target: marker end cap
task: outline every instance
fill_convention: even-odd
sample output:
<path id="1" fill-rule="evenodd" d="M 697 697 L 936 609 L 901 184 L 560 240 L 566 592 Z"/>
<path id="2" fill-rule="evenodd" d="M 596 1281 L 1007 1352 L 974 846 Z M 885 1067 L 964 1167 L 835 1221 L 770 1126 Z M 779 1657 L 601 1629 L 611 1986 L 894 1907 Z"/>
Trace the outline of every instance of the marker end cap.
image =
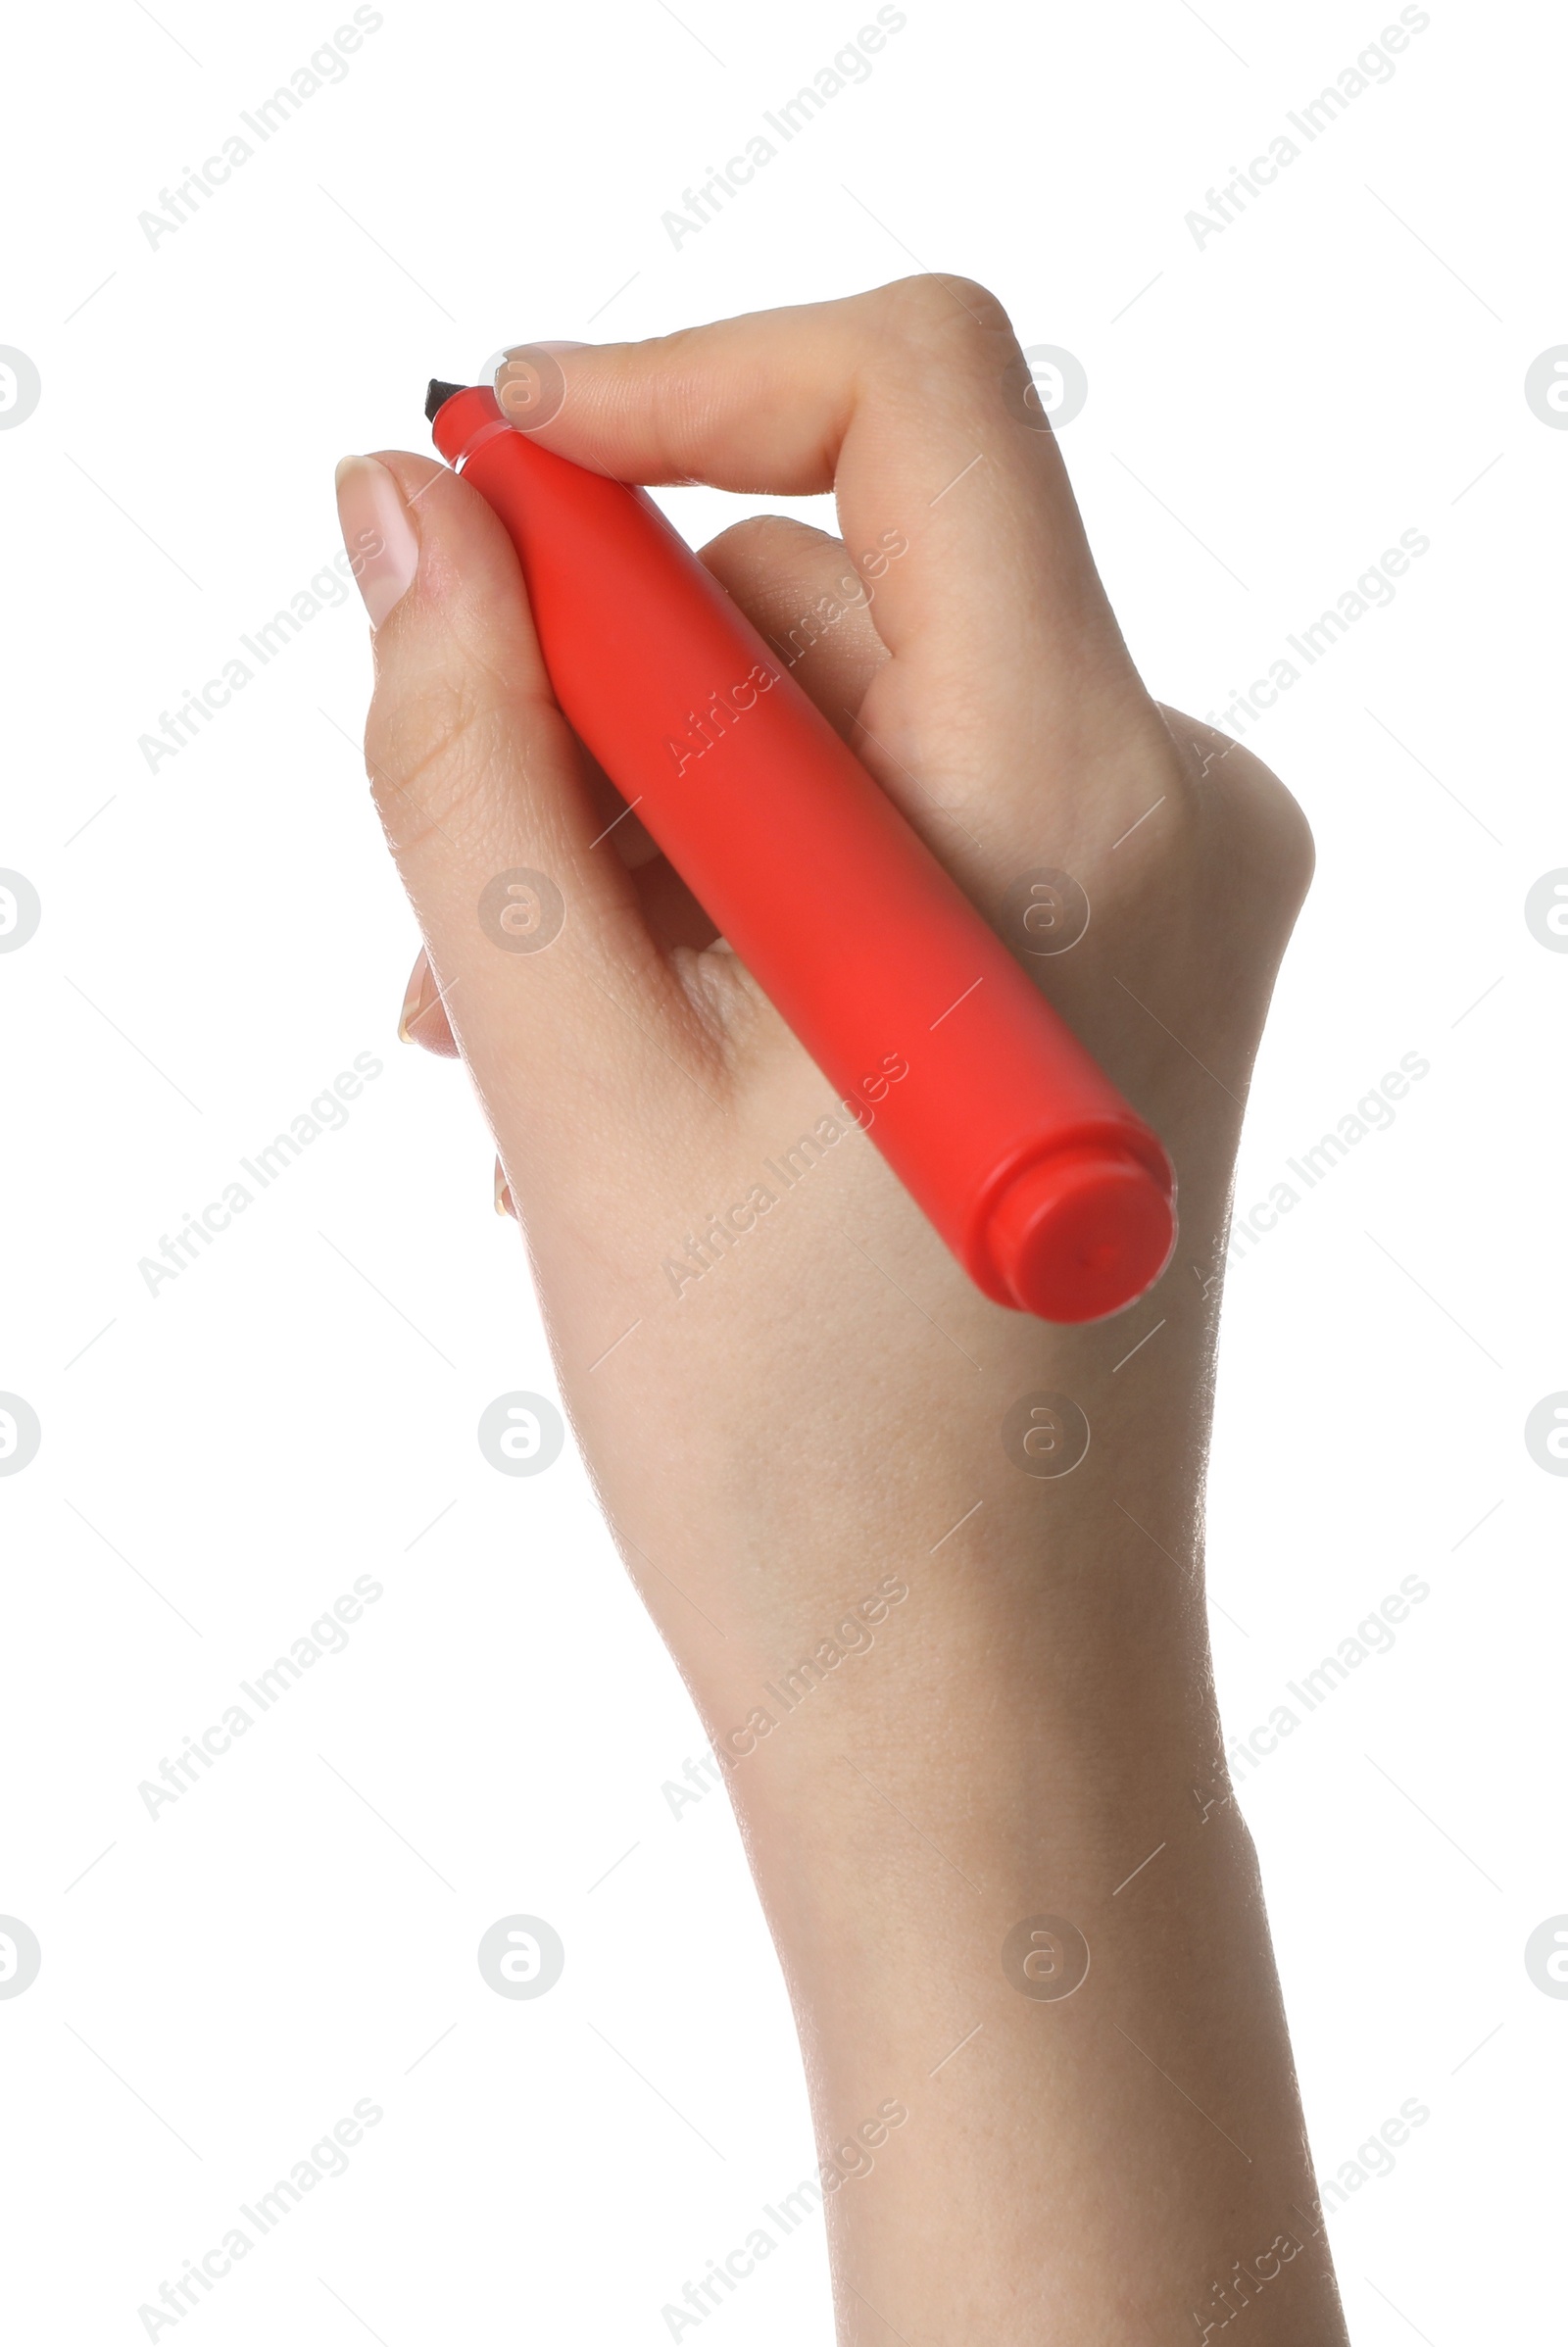
<path id="1" fill-rule="evenodd" d="M 999 1199 L 991 1214 L 988 1235 L 994 1261 L 1017 1307 L 1053 1323 L 1073 1324 L 1101 1319 L 1134 1302 L 1156 1279 L 1170 1257 L 1176 1235 L 1174 1207 L 1147 1167 L 1133 1156 L 1099 1150 L 1035 1164 L 1023 1171 Z"/>

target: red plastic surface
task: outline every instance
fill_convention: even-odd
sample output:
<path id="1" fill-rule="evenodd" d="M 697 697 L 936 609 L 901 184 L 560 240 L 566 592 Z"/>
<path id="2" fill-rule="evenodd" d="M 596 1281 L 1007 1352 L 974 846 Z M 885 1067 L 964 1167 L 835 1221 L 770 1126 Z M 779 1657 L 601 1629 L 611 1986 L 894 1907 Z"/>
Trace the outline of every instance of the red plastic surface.
<path id="1" fill-rule="evenodd" d="M 906 820 L 644 492 L 574 465 L 504 422 L 491 392 L 461 390 L 436 413 L 434 442 L 497 512 L 518 553 L 546 665 L 564 714 L 966 1270 L 992 1299 L 1058 1323 L 1098 1319 L 1134 1301 L 1161 1272 L 1175 1243 L 1174 1179 L 1164 1151 Z"/>

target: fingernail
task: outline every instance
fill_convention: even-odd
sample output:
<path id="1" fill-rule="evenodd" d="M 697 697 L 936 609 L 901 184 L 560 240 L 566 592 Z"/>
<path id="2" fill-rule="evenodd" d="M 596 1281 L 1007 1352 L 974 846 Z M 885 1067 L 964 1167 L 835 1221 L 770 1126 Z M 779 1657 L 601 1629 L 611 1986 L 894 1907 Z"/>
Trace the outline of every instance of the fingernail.
<path id="1" fill-rule="evenodd" d="M 434 978 L 422 950 L 411 972 L 398 1023 L 399 1041 L 412 1046 L 416 1040 L 411 1031 L 417 1018 L 430 1007 L 435 996 Z"/>
<path id="2" fill-rule="evenodd" d="M 371 458 L 356 455 L 345 458 L 337 466 L 335 480 L 340 521 L 346 550 L 373 629 L 378 629 L 414 582 L 418 561 L 418 539 L 396 479 L 387 467 Z"/>
<path id="3" fill-rule="evenodd" d="M 457 1056 L 457 1048 L 446 1017 L 440 986 L 422 948 L 410 975 L 398 1023 L 398 1039 L 406 1045 L 419 1046 L 439 1055 Z"/>
<path id="4" fill-rule="evenodd" d="M 508 1215 L 515 1219 L 515 1208 L 502 1162 L 498 1156 L 495 1163 L 494 1184 L 494 1200 L 495 1210 L 498 1215 Z"/>

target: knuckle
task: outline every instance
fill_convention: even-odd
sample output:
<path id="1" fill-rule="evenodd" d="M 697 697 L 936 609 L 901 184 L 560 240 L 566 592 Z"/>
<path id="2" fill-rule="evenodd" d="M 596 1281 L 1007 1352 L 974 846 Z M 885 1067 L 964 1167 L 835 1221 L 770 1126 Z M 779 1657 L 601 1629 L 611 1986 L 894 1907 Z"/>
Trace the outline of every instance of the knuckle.
<path id="1" fill-rule="evenodd" d="M 413 704 L 387 705 L 379 695 L 372 704 L 366 734 L 366 764 L 380 816 L 395 854 L 414 855 L 437 841 L 460 847 L 484 828 L 485 810 L 494 803 L 496 778 L 506 763 L 509 728 L 492 699 L 458 681 L 425 688 Z"/>
<path id="2" fill-rule="evenodd" d="M 894 282 L 875 297 L 886 305 L 886 323 L 898 341 L 929 351 L 935 347 L 956 359 L 994 368 L 1016 344 L 1011 324 L 1001 299 L 977 281 L 961 275 L 929 272 Z"/>
<path id="3" fill-rule="evenodd" d="M 713 327 L 680 327 L 629 347 L 630 356 L 623 390 L 638 403 L 667 468 L 660 477 L 692 484 L 710 477 L 704 467 L 711 463 L 710 378 L 713 362 Z"/>

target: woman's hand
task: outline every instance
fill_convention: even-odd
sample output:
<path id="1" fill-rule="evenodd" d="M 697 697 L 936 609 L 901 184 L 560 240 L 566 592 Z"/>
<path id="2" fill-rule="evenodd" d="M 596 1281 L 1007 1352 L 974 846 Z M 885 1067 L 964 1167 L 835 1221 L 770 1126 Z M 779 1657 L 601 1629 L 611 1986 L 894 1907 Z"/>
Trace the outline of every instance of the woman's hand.
<path id="1" fill-rule="evenodd" d="M 833 1116 L 833 1093 L 577 742 L 550 698 L 512 544 L 480 496 L 425 457 L 351 460 L 340 476 L 346 537 L 381 547 L 364 574 L 377 656 L 367 758 L 382 820 L 426 941 L 406 1018 L 414 1039 L 462 1051 L 483 1101 L 524 1234 L 571 1421 L 629 1568 L 702 1709 L 744 1828 L 807 2041 L 823 2154 L 890 2098 L 909 2112 L 867 2175 L 829 2189 L 843 2338 L 1036 2338 L 1044 2307 L 1077 2340 L 1173 2337 L 1226 2316 L 1211 2290 L 1241 2260 L 1253 2346 L 1340 2332 L 1247 1839 L 1227 1795 L 1207 1666 L 1197 1532 L 1229 1184 L 1250 1063 L 1311 856 L 1296 804 L 1246 751 L 1150 701 L 1100 587 L 1058 453 L 998 302 L 968 280 L 923 276 L 858 298 L 730 320 L 640 345 L 560 351 L 565 397 L 540 442 L 615 476 L 783 495 L 836 493 L 840 538 L 769 515 L 728 529 L 703 557 L 1166 1146 L 1178 1170 L 1182 1240 L 1160 1285 L 1125 1316 L 1068 1331 L 994 1306 L 972 1287 L 864 1137 Z M 549 876 L 566 909 L 547 951 L 499 952 L 477 909 L 488 881 L 518 866 Z M 1068 2001 L 1021 1984 L 1007 1935 L 1040 1914 L 1067 1919 L 1089 1945 L 1093 1978 Z M 1090 1449 L 1069 1476 L 1041 1476 L 1007 1419 L 1033 1394 L 1067 1395 L 1087 1420 Z M 1030 875 L 1070 873 L 1093 915 L 1069 949 L 1042 957 Z M 751 1200 L 752 1228 L 712 1224 Z"/>

